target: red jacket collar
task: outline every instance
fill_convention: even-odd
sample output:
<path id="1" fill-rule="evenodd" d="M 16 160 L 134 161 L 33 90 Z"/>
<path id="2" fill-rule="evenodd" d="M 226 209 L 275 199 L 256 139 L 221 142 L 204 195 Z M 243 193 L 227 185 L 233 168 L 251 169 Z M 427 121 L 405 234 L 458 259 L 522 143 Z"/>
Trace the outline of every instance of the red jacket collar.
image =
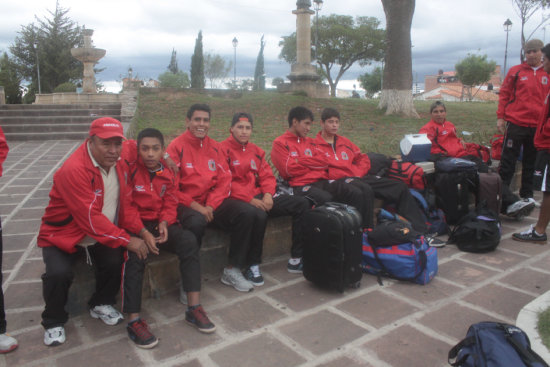
<path id="1" fill-rule="evenodd" d="M 229 146 L 231 149 L 235 150 L 239 150 L 246 151 L 249 144 L 249 142 L 243 144 L 239 142 L 231 135 L 225 141 Z"/>

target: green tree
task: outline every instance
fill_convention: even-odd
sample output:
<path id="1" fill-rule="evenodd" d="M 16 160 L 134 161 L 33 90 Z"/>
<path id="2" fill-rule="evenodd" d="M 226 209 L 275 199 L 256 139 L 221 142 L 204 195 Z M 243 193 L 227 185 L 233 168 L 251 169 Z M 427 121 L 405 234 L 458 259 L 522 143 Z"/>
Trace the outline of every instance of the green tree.
<path id="1" fill-rule="evenodd" d="M 550 15 L 543 14 L 541 20 L 538 24 L 533 30 L 531 34 L 526 38 L 524 32 L 525 25 L 529 20 L 537 11 L 547 9 L 550 5 L 550 0 L 512 0 L 513 5 L 516 12 L 520 18 L 521 24 L 521 38 L 520 59 L 522 63 L 524 60 L 524 54 L 523 47 L 528 39 L 542 26 L 547 23 L 550 18 Z"/>
<path id="2" fill-rule="evenodd" d="M 274 86 L 277 87 L 285 82 L 283 78 L 279 77 L 274 77 L 276 78 L 273 78 L 271 83 L 273 87 Z"/>
<path id="3" fill-rule="evenodd" d="M 260 44 L 260 48 L 256 63 L 254 75 L 254 83 L 253 90 L 258 90 L 262 91 L 265 90 L 265 79 L 264 56 L 264 46 L 265 48 L 264 36 L 262 35 Z"/>
<path id="4" fill-rule="evenodd" d="M 226 78 L 228 74 L 232 67 L 232 63 L 230 61 L 226 63 L 226 62 L 220 55 L 207 53 L 204 58 L 204 74 L 206 78 L 210 81 L 210 88 L 214 88 L 214 84 L 215 80 L 222 79 Z"/>
<path id="5" fill-rule="evenodd" d="M 51 93 L 57 85 L 67 82 L 75 82 L 81 79 L 83 67 L 81 62 L 72 57 L 70 50 L 82 43 L 82 29 L 66 15 L 70 9 L 64 9 L 57 2 L 54 12 L 48 11 L 50 16 L 42 19 L 36 18 L 37 24 L 32 23 L 22 27 L 10 48 L 11 52 L 23 78 L 31 82 L 29 89 L 32 94 L 38 91 L 37 68 L 37 62 L 40 70 L 40 84 L 42 93 Z"/>
<path id="6" fill-rule="evenodd" d="M 199 31 L 198 37 L 197 37 L 194 50 L 191 61 L 191 88 L 204 89 L 205 85 L 204 62 L 203 50 L 202 35 L 202 31 Z"/>
<path id="7" fill-rule="evenodd" d="M 366 91 L 367 96 L 372 97 L 373 95 L 381 90 L 382 74 L 382 70 L 380 67 L 376 67 L 371 73 L 366 73 L 359 76 L 358 79 L 362 88 Z"/>
<path id="8" fill-rule="evenodd" d="M 158 78 L 161 87 L 182 88 L 189 88 L 191 84 L 188 74 L 180 70 L 176 73 L 172 73 L 171 71 L 167 71 L 159 75 Z"/>
<path id="9" fill-rule="evenodd" d="M 4 89 L 5 94 L 6 98 L 6 103 L 11 104 L 20 104 L 22 101 L 22 96 L 21 83 L 22 79 L 19 72 L 16 64 L 9 58 L 7 53 L 5 51 L 0 59 L 0 84 Z"/>
<path id="10" fill-rule="evenodd" d="M 174 50 L 173 48 L 171 56 L 170 63 L 168 66 L 168 70 L 174 74 L 177 74 L 179 70 L 177 60 L 177 56 L 175 48 Z"/>
<path id="11" fill-rule="evenodd" d="M 464 96 L 465 91 L 470 102 L 476 94 L 472 95 L 472 88 L 476 86 L 480 86 L 490 80 L 492 74 L 496 67 L 496 61 L 487 61 L 487 55 L 479 55 L 467 54 L 469 55 L 454 66 L 457 74 L 457 77 L 464 86 L 461 100 Z"/>
<path id="12" fill-rule="evenodd" d="M 330 86 L 331 96 L 335 96 L 338 82 L 347 70 L 356 63 L 362 66 L 368 65 L 373 61 L 380 61 L 383 56 L 385 31 L 379 27 L 380 21 L 373 17 L 356 17 L 331 14 L 333 15 L 320 17 L 318 27 L 319 38 L 316 62 Z M 292 64 L 296 62 L 296 32 L 288 36 L 283 37 L 279 44 L 282 48 L 279 57 Z M 331 75 L 335 66 L 339 66 L 335 76 Z"/>

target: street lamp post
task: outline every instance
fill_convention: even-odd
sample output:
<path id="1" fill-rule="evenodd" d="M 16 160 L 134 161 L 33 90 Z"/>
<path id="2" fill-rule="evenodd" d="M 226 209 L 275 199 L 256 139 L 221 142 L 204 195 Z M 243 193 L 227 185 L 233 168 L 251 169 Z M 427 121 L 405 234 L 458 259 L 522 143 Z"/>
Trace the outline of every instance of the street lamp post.
<path id="1" fill-rule="evenodd" d="M 512 25 L 512 23 L 509 18 L 503 23 L 504 30 L 506 33 L 506 43 L 505 48 L 504 65 L 503 76 L 504 74 L 503 80 L 506 75 L 507 70 L 507 57 L 508 39 L 509 33 L 511 29 Z"/>
<path id="2" fill-rule="evenodd" d="M 314 7 L 316 14 L 316 21 L 315 40 L 315 47 L 314 58 L 317 62 L 318 39 L 319 41 L 318 30 L 318 16 L 319 12 L 322 8 L 324 0 L 313 0 L 314 2 Z"/>
<path id="3" fill-rule="evenodd" d="M 38 93 L 41 94 L 41 89 L 40 72 L 39 64 L 38 49 L 38 43 L 35 43 L 35 49 L 37 66 L 37 70 L 38 86 Z"/>
<path id="4" fill-rule="evenodd" d="M 238 43 L 238 41 L 236 37 L 234 37 L 232 41 L 232 43 L 234 50 L 234 84 L 236 87 L 236 51 Z"/>

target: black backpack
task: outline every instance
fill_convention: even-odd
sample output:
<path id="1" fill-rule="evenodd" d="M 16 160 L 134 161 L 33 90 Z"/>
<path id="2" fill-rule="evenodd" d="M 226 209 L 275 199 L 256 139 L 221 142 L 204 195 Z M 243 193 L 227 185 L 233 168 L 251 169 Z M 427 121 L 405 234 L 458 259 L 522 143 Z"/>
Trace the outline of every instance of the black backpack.
<path id="1" fill-rule="evenodd" d="M 451 366 L 456 367 L 548 367 L 548 364 L 536 353 L 531 349 L 529 339 L 526 333 L 518 327 L 508 324 L 493 322 L 481 322 L 476 324 L 471 325 L 467 333 L 466 338 L 461 341 L 450 350 L 448 354 L 448 361 Z"/>
<path id="2" fill-rule="evenodd" d="M 459 221 L 450 234 L 448 243 L 455 243 L 461 251 L 479 253 L 489 252 L 495 250 L 500 241 L 501 235 L 501 224 L 498 215 L 491 210 L 487 208 L 484 202 L 475 209 L 469 212 L 463 217 Z"/>

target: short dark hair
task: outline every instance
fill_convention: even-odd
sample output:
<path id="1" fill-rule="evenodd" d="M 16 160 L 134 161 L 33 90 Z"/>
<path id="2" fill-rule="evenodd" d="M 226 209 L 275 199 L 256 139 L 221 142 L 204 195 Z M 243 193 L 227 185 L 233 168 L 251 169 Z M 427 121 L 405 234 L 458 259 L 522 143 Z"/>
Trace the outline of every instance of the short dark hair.
<path id="1" fill-rule="evenodd" d="M 189 119 L 191 119 L 195 111 L 203 111 L 208 113 L 208 114 L 210 118 L 211 112 L 211 110 L 209 105 L 205 104 L 194 104 L 188 109 L 186 117 Z"/>
<path id="2" fill-rule="evenodd" d="M 291 128 L 293 119 L 297 119 L 299 121 L 305 120 L 305 119 L 309 118 L 313 121 L 314 120 L 314 116 L 312 112 L 312 111 L 305 107 L 301 106 L 298 106 L 293 108 L 289 111 L 288 118 L 288 123 Z"/>
<path id="3" fill-rule="evenodd" d="M 251 114 L 244 112 L 238 112 L 234 114 L 232 119 L 231 126 L 232 127 L 242 118 L 246 118 L 250 123 L 252 127 L 253 124 L 253 119 Z"/>
<path id="4" fill-rule="evenodd" d="M 445 104 L 441 101 L 437 101 L 433 103 L 432 103 L 430 107 L 430 113 L 432 113 L 434 109 L 438 107 L 438 106 L 442 106 L 446 112 L 446 109 Z"/>
<path id="5" fill-rule="evenodd" d="M 158 130 L 154 128 L 146 128 L 142 130 L 138 133 L 137 140 L 137 146 L 139 147 L 142 140 L 142 139 L 147 137 L 156 138 L 160 141 L 161 144 L 164 148 L 164 138 L 162 133 Z"/>
<path id="6" fill-rule="evenodd" d="M 335 117 L 339 119 L 340 119 L 340 115 L 339 111 L 334 108 L 329 107 L 322 110 L 321 119 L 323 122 L 327 120 L 328 119 Z"/>
<path id="7" fill-rule="evenodd" d="M 544 55 L 547 59 L 550 59 L 550 43 L 548 44 L 546 44 L 541 50 Z"/>

